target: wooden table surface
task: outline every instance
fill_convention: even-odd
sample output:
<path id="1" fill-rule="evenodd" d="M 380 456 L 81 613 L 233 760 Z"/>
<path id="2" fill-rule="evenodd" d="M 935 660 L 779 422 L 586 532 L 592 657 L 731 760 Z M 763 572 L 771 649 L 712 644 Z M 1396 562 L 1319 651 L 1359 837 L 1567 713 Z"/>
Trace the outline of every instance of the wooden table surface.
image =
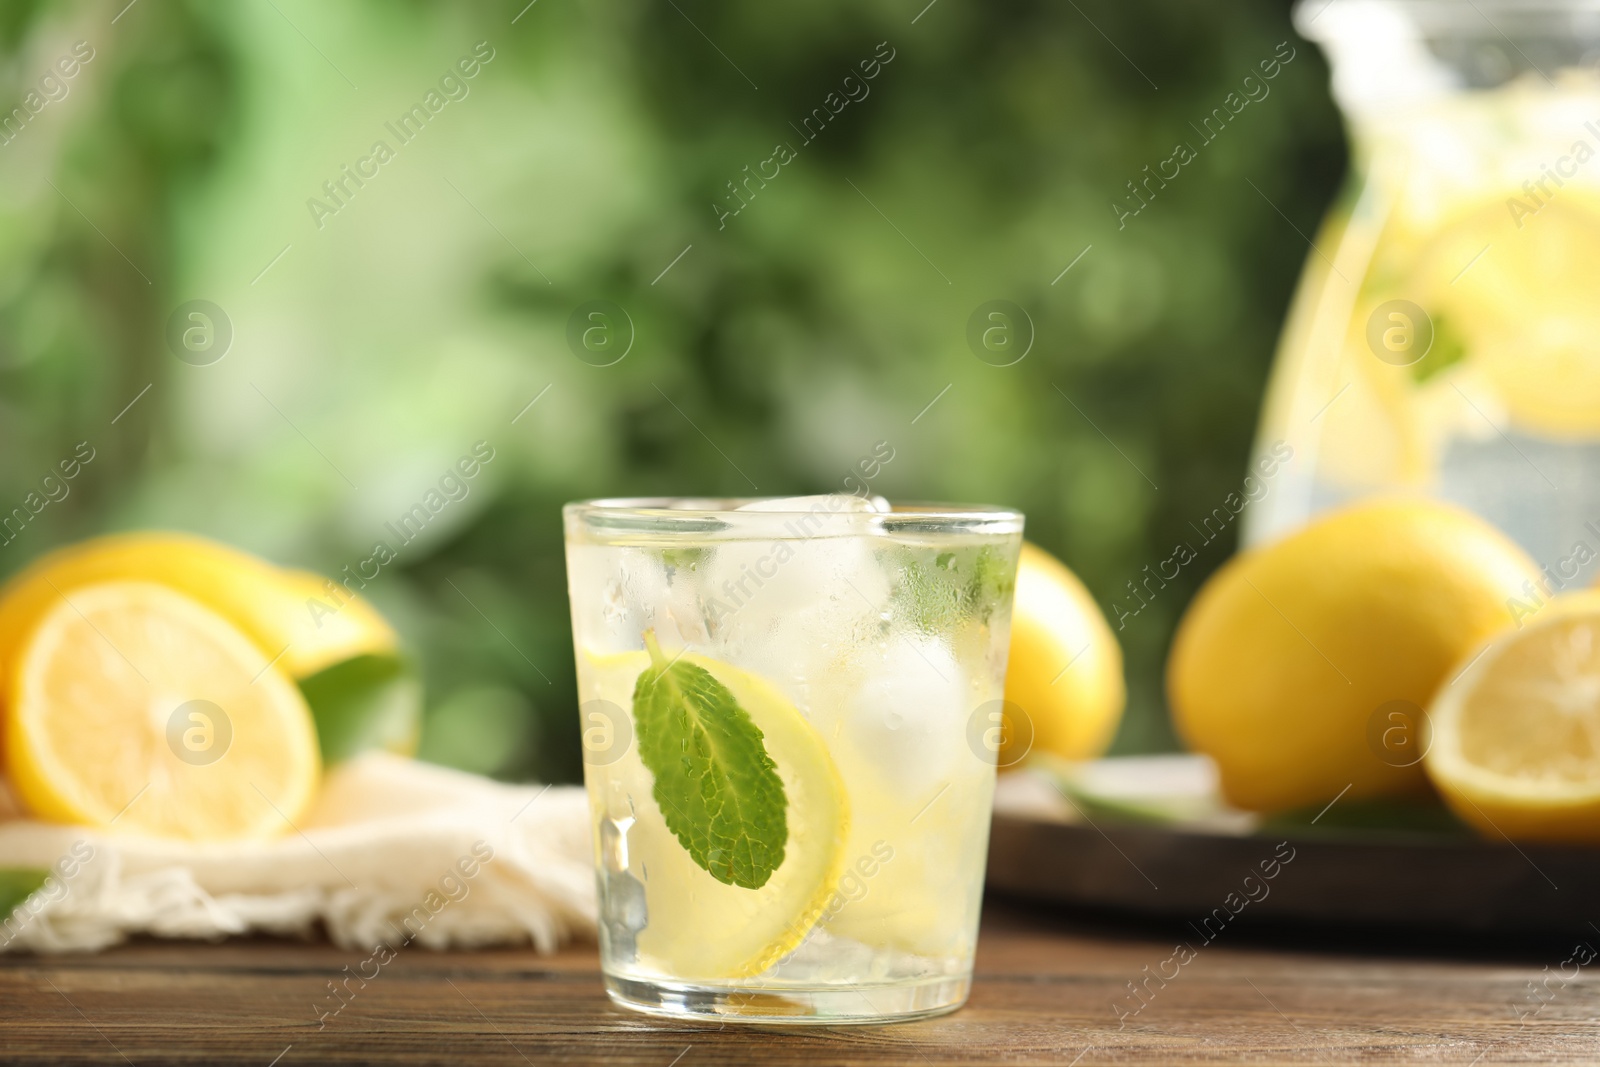
<path id="1" fill-rule="evenodd" d="M 0 1060 L 7 1064 L 116 1063 L 278 1064 L 355 1063 L 544 1064 L 602 1062 L 658 1067 L 712 1064 L 866 1064 L 1234 1062 L 1318 1064 L 1412 1062 L 1468 1064 L 1600 1062 L 1600 986 L 1583 966 L 1560 967 L 1572 948 L 1557 944 L 1490 947 L 1452 940 L 1398 952 L 1387 942 L 1325 938 L 1313 945 L 1268 931 L 1232 930 L 1197 952 L 1165 986 L 1153 980 L 1145 1007 L 1119 1022 L 1116 1005 L 1137 1006 L 1127 987 L 1171 957 L 1178 932 L 995 902 L 986 909 L 973 997 L 959 1013 L 920 1023 L 874 1027 L 720 1027 L 659 1021 L 612 1007 L 602 991 L 593 945 L 576 945 L 551 958 L 524 951 L 434 953 L 409 947 L 320 1030 L 316 1017 L 331 978 L 366 954 L 320 945 L 258 939 L 212 946 L 146 942 L 87 957 L 0 957 Z M 1529 999 L 1529 981 L 1544 981 L 1550 968 L 1543 1006 Z"/>

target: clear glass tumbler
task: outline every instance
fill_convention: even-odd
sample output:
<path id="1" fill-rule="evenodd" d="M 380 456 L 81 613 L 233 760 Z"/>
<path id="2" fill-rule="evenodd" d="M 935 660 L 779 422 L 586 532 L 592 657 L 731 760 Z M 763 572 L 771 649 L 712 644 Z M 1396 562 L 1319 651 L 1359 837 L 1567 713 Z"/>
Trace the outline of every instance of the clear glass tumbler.
<path id="1" fill-rule="evenodd" d="M 837 494 L 784 500 L 611 500 L 570 504 L 563 511 L 587 785 L 594 821 L 602 966 L 608 991 L 616 1002 L 651 1013 L 789 1022 L 878 1022 L 937 1014 L 961 1006 L 969 991 L 984 874 L 1012 597 L 1024 518 L 1016 512 L 982 507 L 902 506 Z"/>

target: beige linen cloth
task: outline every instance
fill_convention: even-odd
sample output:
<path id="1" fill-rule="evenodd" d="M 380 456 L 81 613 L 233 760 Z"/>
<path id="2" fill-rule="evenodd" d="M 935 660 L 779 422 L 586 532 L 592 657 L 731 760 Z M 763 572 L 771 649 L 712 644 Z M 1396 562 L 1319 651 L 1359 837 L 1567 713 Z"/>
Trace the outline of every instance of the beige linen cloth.
<path id="1" fill-rule="evenodd" d="M 99 950 L 135 935 L 213 940 L 241 934 L 311 935 L 320 925 L 337 945 L 366 948 L 409 941 L 434 948 L 529 944 L 546 953 L 573 936 L 592 935 L 597 917 L 587 802 L 580 786 L 513 786 L 387 754 L 368 753 L 331 769 L 311 811 L 282 836 L 269 841 L 206 845 L 151 840 L 31 820 L 0 784 L 0 867 L 37 867 L 59 871 L 0 927 L 0 951 L 66 952 Z"/>

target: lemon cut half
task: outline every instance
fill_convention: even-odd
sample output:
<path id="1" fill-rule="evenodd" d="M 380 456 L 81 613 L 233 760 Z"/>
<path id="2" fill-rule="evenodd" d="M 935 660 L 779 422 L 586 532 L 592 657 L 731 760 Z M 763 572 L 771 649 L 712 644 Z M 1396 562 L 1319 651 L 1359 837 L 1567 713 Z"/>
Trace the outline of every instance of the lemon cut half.
<path id="1" fill-rule="evenodd" d="M 730 692 L 756 725 L 786 791 L 788 836 L 783 861 L 759 890 L 722 883 L 699 866 L 669 830 L 652 793 L 654 778 L 641 761 L 635 743 L 611 762 L 586 767 L 590 798 L 598 816 L 625 825 L 627 870 L 644 884 L 647 923 L 635 936 L 641 965 L 683 978 L 720 979 L 752 977 L 765 971 L 803 943 L 830 900 L 841 875 L 850 820 L 846 790 L 822 738 L 790 700 L 768 681 L 718 661 L 687 653 L 681 658 L 706 670 Z M 652 660 L 642 652 L 580 656 L 580 680 L 585 700 L 602 700 L 631 718 L 633 687 Z"/>
<path id="2" fill-rule="evenodd" d="M 215 840 L 263 838 L 286 831 L 308 806 L 320 776 L 320 759 L 312 717 L 298 689 L 245 634 L 209 608 L 165 586 L 146 582 L 112 582 L 76 588 L 58 597 L 21 648 L 11 686 L 5 750 L 10 781 L 31 812 L 45 819 L 164 838 Z"/>
<path id="3" fill-rule="evenodd" d="M 1430 776 L 1455 813 L 1488 836 L 1530 840 L 1600 842 L 1600 594 L 1586 593 L 1553 603 L 1536 620 L 1495 640 L 1452 682 L 1442 687 L 1430 710 L 1433 743 L 1424 763 Z"/>

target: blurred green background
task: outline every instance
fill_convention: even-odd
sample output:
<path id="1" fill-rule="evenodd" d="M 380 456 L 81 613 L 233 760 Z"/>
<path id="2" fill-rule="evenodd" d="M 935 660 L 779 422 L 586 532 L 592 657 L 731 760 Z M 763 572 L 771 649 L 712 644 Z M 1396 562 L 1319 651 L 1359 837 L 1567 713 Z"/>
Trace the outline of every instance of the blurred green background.
<path id="1" fill-rule="evenodd" d="M 558 506 L 574 497 L 651 494 L 788 495 L 834 489 L 883 440 L 896 455 L 872 486 L 891 498 L 986 501 L 1022 507 L 1030 538 L 1061 556 L 1107 606 L 1239 485 L 1278 328 L 1310 235 L 1342 178 L 1345 148 L 1321 56 L 1292 32 L 1286 3 L 819 1 L 784 7 L 701 1 L 508 3 L 117 0 L 0 7 L 0 107 L 46 101 L 7 128 L 0 157 L 0 502 L 9 510 L 83 440 L 96 460 L 0 553 L 5 574 L 58 543 L 117 528 L 182 527 L 326 573 L 357 562 L 474 442 L 488 441 L 496 458 L 366 590 L 418 650 L 428 689 L 423 755 L 498 776 L 575 779 L 581 767 Z M 1171 748 L 1159 674 L 1174 623 L 1197 584 L 1233 550 L 1231 529 L 1121 631 L 1132 697 L 1117 751 Z M 1296 57 L 1202 154 L 1121 229 L 1111 205 L 1286 40 Z M 994 298 L 1025 308 L 1036 338 L 1022 361 L 998 368 L 968 348 L 968 317 Z M 593 299 L 622 306 L 635 331 L 626 359 L 604 368 L 568 348 L 568 318 Z M 197 298 L 221 307 L 233 336 L 223 359 L 201 365 L 178 359 L 166 336 L 174 311 Z M 737 213 L 728 185 L 763 167 L 781 142 L 795 154 Z M 432 90 L 441 103 L 407 142 L 388 129 Z M 73 77 L 40 82 L 80 40 L 94 51 Z M 335 201 L 323 190 L 346 166 L 376 172 Z M 440 80 L 478 49 L 474 76 Z M 891 55 L 868 82 L 858 64 Z M 393 158 L 362 165 L 380 139 Z"/>

